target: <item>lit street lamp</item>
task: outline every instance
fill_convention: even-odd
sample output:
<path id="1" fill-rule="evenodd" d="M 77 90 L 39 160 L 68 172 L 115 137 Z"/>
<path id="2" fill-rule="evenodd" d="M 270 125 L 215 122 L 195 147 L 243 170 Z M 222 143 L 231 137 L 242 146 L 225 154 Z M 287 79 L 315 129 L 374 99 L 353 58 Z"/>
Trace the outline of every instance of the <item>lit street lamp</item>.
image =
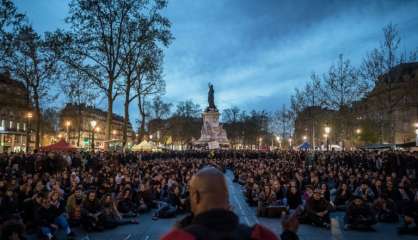
<path id="1" fill-rule="evenodd" d="M 30 127 L 31 121 L 31 120 L 33 116 L 31 112 L 28 112 L 26 118 L 27 116 L 28 122 L 27 126 L 28 125 L 26 129 L 26 152 L 27 154 L 29 150 L 30 140 L 30 131 L 31 125 Z"/>
<path id="2" fill-rule="evenodd" d="M 360 135 L 362 132 L 363 131 L 359 128 L 357 128 L 356 131 L 355 130 L 357 136 L 356 137 L 357 143 L 359 146 Z"/>
<path id="3" fill-rule="evenodd" d="M 112 131 L 113 139 L 116 139 L 116 137 L 115 137 L 117 133 L 117 131 L 115 130 Z"/>
<path id="4" fill-rule="evenodd" d="M 325 134 L 324 136 L 326 139 L 327 150 L 329 150 L 329 134 L 331 130 L 332 129 L 328 126 L 326 126 L 325 129 Z"/>
<path id="5" fill-rule="evenodd" d="M 307 136 L 303 136 L 303 141 L 306 142 L 307 140 Z"/>
<path id="6" fill-rule="evenodd" d="M 280 150 L 282 146 L 281 145 L 281 140 L 280 136 L 276 136 L 276 140 L 277 140 L 279 144 L 279 145 Z"/>
<path id="7" fill-rule="evenodd" d="M 95 120 L 91 120 L 93 121 L 90 121 L 90 124 L 92 128 L 92 137 L 91 148 L 93 152 L 95 147 L 94 144 L 94 136 L 95 130 L 97 123 Z"/>
<path id="8" fill-rule="evenodd" d="M 67 141 L 68 143 L 70 139 L 69 134 L 69 128 L 71 124 L 71 122 L 70 121 L 66 121 L 66 125 L 65 123 L 66 127 L 66 133 Z"/>
<path id="9" fill-rule="evenodd" d="M 288 139 L 289 143 L 290 149 L 292 148 L 292 138 L 290 138 Z"/>
<path id="10" fill-rule="evenodd" d="M 263 138 L 261 136 L 259 139 L 259 151 L 261 148 Z"/>
<path id="11" fill-rule="evenodd" d="M 415 126 L 416 140 L 416 147 L 418 147 L 418 122 L 414 124 Z"/>

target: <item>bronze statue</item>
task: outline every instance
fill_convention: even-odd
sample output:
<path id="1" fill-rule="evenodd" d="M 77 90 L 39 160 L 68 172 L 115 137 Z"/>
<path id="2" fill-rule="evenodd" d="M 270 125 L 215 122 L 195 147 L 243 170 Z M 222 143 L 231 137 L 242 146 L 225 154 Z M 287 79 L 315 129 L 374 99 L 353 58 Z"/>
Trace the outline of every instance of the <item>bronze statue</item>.
<path id="1" fill-rule="evenodd" d="M 210 83 L 209 83 L 208 100 L 208 105 L 209 105 L 207 109 L 208 112 L 210 110 L 217 111 L 216 104 L 215 106 L 214 99 L 214 89 L 212 84 Z"/>

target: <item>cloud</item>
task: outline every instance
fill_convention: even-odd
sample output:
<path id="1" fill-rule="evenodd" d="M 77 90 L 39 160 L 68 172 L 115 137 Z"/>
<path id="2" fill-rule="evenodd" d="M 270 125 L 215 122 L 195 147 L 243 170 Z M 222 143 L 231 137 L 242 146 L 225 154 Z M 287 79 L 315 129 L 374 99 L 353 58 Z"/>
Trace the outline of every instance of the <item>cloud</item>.
<path id="1" fill-rule="evenodd" d="M 331 64 L 337 59 L 339 53 L 343 53 L 355 65 L 359 65 L 366 52 L 379 45 L 382 35 L 382 27 L 390 22 L 397 24 L 403 39 L 402 49 L 418 48 L 418 1 L 363 1 L 359 0 L 347 1 L 324 0 L 320 1 L 303 0 L 299 1 L 279 1 L 227 0 L 221 1 L 171 0 L 164 14 L 171 20 L 173 34 L 176 39 L 165 52 L 164 73 L 167 86 L 165 100 L 175 104 L 190 98 L 204 107 L 207 103 L 207 83 L 212 82 L 215 86 L 216 101 L 219 108 L 238 106 L 246 110 L 257 109 L 275 110 L 287 103 L 295 87 L 302 87 L 313 71 L 320 73 L 326 72 Z M 67 13 L 67 0 L 44 0 L 30 1 L 16 0 L 18 7 L 26 12 L 38 31 L 52 30 L 58 27 L 63 27 L 63 18 Z M 118 99 L 114 107 L 116 113 L 123 114 L 122 100 Z M 130 109 L 131 123 L 138 114 L 135 102 Z"/>

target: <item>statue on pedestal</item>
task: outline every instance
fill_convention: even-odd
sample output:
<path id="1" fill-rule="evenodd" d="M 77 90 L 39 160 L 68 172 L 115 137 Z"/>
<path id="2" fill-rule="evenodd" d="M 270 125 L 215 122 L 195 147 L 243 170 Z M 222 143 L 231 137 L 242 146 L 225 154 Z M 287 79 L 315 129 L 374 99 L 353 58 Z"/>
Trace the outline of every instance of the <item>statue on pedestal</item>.
<path id="1" fill-rule="evenodd" d="M 201 131 L 201 137 L 197 140 L 193 141 L 193 144 L 197 147 L 206 147 L 210 149 L 215 149 L 229 147 L 229 143 L 226 132 L 222 126 L 219 122 L 219 118 L 220 114 L 217 109 L 215 104 L 214 97 L 214 90 L 213 86 L 210 82 L 208 86 L 209 87 L 208 94 L 208 106 L 204 112 L 203 111 L 202 117 L 203 123 Z"/>
<path id="2" fill-rule="evenodd" d="M 215 106 L 214 99 L 214 89 L 212 84 L 210 83 L 209 82 L 208 100 L 208 106 L 207 111 L 213 110 L 211 111 L 217 111 L 216 104 Z"/>

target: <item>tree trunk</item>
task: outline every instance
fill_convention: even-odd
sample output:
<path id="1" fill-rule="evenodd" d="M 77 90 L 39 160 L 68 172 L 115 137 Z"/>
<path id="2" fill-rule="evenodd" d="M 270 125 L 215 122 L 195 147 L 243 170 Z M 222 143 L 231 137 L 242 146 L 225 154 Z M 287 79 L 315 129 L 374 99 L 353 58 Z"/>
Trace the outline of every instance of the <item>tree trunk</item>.
<path id="1" fill-rule="evenodd" d="M 124 118 L 123 127 L 122 131 L 123 131 L 122 141 L 123 149 L 125 150 L 127 143 L 127 130 L 129 118 L 129 109 L 130 99 L 131 83 L 130 76 L 127 76 L 127 79 L 125 91 L 124 113 Z"/>
<path id="2" fill-rule="evenodd" d="M 41 118 L 41 114 L 40 109 L 38 92 L 36 91 L 34 91 L 34 97 L 35 109 L 35 113 L 36 119 L 35 117 L 36 122 L 35 137 L 35 148 L 36 150 L 39 149 L 40 143 L 40 136 Z"/>
<path id="3" fill-rule="evenodd" d="M 109 142 L 111 133 L 113 114 L 113 91 L 110 89 L 112 89 L 111 87 L 107 94 L 108 104 L 108 108 L 106 120 L 105 138 L 104 149 L 106 152 L 109 148 Z"/>
<path id="4" fill-rule="evenodd" d="M 127 144 L 127 130 L 129 118 L 129 93 L 127 93 L 125 97 L 124 110 L 124 115 L 123 130 L 123 136 L 122 141 L 123 149 L 125 149 Z"/>
<path id="5" fill-rule="evenodd" d="M 78 113 L 77 122 L 78 120 L 77 125 L 77 147 L 80 147 L 81 132 L 82 116 L 81 108 L 81 104 L 79 102 L 78 107 Z"/>
<path id="6" fill-rule="evenodd" d="M 145 123 L 146 117 L 145 110 L 143 105 L 143 101 L 141 95 L 138 95 L 138 105 L 140 116 L 140 122 L 139 137 L 139 141 L 140 141 L 144 140 L 145 134 Z"/>

